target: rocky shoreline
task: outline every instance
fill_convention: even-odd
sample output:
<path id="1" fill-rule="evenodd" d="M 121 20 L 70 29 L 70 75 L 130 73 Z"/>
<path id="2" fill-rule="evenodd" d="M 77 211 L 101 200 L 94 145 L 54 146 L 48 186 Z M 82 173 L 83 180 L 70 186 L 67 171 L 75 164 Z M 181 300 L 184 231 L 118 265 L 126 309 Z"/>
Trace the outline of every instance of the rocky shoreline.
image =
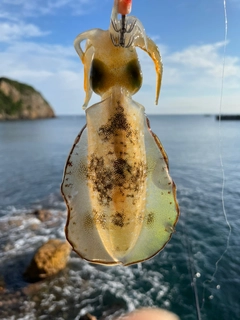
<path id="1" fill-rule="evenodd" d="M 66 217 L 66 212 L 54 210 L 42 209 L 37 209 L 0 219 L 0 232 L 3 236 L 0 245 L 0 280 L 0 319 L 69 319 L 69 307 L 63 306 L 70 297 L 71 293 L 66 287 L 70 284 L 77 287 L 81 284 L 83 291 L 87 288 L 87 284 L 71 279 L 71 268 L 70 255 L 75 256 L 66 240 L 56 231 L 63 228 Z M 40 235 L 49 234 L 44 242 L 40 241 L 41 245 L 36 244 L 31 246 L 33 250 L 29 252 L 21 251 L 18 243 L 19 239 L 19 235 L 15 238 L 15 242 L 7 235 L 21 233 L 22 240 L 31 229 L 32 236 L 37 238 Z M 74 319 L 81 320 L 97 320 L 97 318 L 86 310 L 73 310 L 73 314 L 80 314 Z"/>

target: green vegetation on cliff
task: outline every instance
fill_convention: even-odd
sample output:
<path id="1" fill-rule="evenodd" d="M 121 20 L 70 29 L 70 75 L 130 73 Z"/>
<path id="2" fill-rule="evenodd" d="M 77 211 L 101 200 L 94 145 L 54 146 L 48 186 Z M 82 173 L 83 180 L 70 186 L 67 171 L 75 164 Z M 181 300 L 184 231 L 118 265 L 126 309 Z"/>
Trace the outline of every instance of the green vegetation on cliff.
<path id="1" fill-rule="evenodd" d="M 10 116 L 18 113 L 21 112 L 22 108 L 22 100 L 15 102 L 10 97 L 6 95 L 0 90 L 0 113 L 5 113 L 5 114 Z"/>
<path id="2" fill-rule="evenodd" d="M 0 77 L 0 84 L 3 81 L 9 84 L 15 88 L 20 92 L 18 93 L 25 94 L 30 94 L 34 92 L 36 92 L 36 91 L 32 86 L 18 82 L 19 81 L 12 80 L 4 77 Z"/>

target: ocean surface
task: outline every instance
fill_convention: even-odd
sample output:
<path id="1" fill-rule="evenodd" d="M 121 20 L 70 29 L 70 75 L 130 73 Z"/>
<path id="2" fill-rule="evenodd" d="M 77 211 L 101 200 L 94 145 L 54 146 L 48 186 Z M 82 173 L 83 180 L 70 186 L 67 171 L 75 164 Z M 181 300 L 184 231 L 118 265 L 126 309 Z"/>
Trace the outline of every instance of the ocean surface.
<path id="1" fill-rule="evenodd" d="M 182 320 L 202 319 L 207 320 L 240 320 L 240 121 L 222 121 L 220 125 L 213 116 L 150 116 L 151 127 L 161 140 L 169 157 L 170 173 L 177 186 L 177 193 L 181 214 L 173 237 L 164 250 L 152 259 L 141 264 L 128 267 L 106 267 L 89 264 L 72 253 L 66 269 L 54 277 L 34 285 L 25 282 L 22 275 L 37 248 L 50 238 L 64 238 L 64 228 L 66 217 L 66 208 L 60 193 L 60 185 L 65 161 L 75 138 L 85 122 L 85 117 L 62 117 L 47 120 L 6 122 L 0 122 L 0 284 L 4 283 L 6 290 L 0 290 L 0 319 L 77 319 L 88 311 L 100 320 L 112 319 L 136 308 L 154 306 L 165 308 L 177 313 Z M 49 209 L 53 215 L 49 221 L 41 222 L 32 214 L 33 210 L 42 208 Z M 229 230 L 224 214 L 224 210 L 231 227 L 231 234 L 228 240 Z"/>

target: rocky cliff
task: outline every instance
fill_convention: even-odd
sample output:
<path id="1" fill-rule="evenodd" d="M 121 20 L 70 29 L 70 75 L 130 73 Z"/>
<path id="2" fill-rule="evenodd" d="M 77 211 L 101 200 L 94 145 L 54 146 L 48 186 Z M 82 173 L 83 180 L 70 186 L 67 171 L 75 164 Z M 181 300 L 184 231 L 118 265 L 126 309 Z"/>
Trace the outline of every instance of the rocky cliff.
<path id="1" fill-rule="evenodd" d="M 55 117 L 53 110 L 46 100 L 42 97 L 43 96 L 32 87 L 28 85 L 15 81 L 5 78 L 0 78 L 0 120 L 7 120 L 28 119 L 51 118 Z"/>

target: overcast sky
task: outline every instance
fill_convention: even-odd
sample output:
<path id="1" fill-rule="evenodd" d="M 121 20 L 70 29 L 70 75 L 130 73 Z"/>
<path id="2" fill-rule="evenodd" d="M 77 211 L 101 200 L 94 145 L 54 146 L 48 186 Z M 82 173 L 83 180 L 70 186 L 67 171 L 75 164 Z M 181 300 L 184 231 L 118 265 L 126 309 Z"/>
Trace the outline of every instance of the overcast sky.
<path id="1" fill-rule="evenodd" d="M 144 79 L 144 84 L 139 93 L 132 98 L 144 105 L 148 114 L 152 113 L 177 114 L 188 113 L 193 114 L 197 113 L 210 114 L 219 112 L 224 46 L 224 11 L 223 0 L 133 0 L 132 14 L 141 20 L 147 33 L 158 45 L 162 56 L 164 67 L 163 82 L 158 106 L 154 106 L 155 92 L 155 76 L 153 63 L 145 53 L 140 53 Z M 81 32 L 95 28 L 108 29 L 113 0 L 0 0 L 0 76 L 8 77 L 31 85 L 41 92 L 53 107 L 57 114 L 83 114 L 81 107 L 84 99 L 83 82 L 83 67 L 73 47 L 74 38 Z M 240 113 L 240 0 L 226 0 L 228 19 L 228 36 L 225 61 L 225 70 L 222 113 Z M 90 105 L 99 100 L 96 95 L 90 102 Z"/>

